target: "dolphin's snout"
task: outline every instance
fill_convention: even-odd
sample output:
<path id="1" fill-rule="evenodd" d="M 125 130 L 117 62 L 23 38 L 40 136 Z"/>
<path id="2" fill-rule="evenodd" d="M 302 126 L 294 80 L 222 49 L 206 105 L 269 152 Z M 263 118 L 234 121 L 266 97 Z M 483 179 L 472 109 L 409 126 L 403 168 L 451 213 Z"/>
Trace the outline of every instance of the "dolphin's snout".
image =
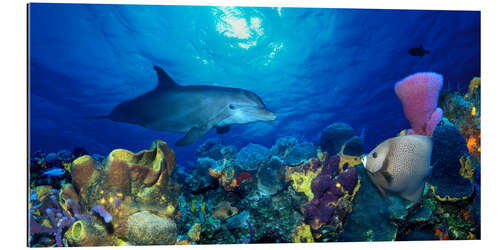
<path id="1" fill-rule="evenodd" d="M 272 111 L 266 109 L 262 109 L 261 111 L 261 115 L 265 118 L 266 121 L 272 121 L 276 120 L 277 117 L 276 116 Z"/>
<path id="2" fill-rule="evenodd" d="M 270 121 L 272 121 L 276 120 L 277 117 L 276 116 L 273 112 L 269 112 L 271 113 L 270 117 Z"/>

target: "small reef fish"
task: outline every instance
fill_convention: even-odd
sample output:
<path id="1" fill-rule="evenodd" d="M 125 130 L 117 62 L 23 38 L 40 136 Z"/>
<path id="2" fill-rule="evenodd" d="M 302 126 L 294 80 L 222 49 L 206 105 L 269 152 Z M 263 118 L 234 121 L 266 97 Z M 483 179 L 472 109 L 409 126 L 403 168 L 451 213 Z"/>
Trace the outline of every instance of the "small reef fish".
<path id="1" fill-rule="evenodd" d="M 424 49 L 422 45 L 418 46 L 420 47 L 415 48 L 411 48 L 408 50 L 408 54 L 412 56 L 417 56 L 421 58 L 425 55 L 428 54 L 430 54 L 430 51 Z"/>
<path id="2" fill-rule="evenodd" d="M 42 176 L 46 175 L 50 177 L 55 177 L 63 175 L 66 171 L 64 169 L 60 168 L 52 168 L 47 170 L 42 173 Z"/>
<path id="3" fill-rule="evenodd" d="M 430 137 L 421 135 L 405 135 L 388 139 L 380 144 L 367 155 L 363 157 L 362 162 L 367 171 L 370 178 L 377 187 L 383 196 L 388 200 L 384 190 L 386 190 L 396 194 L 407 200 L 414 202 L 418 202 L 421 200 L 426 178 L 429 174 L 431 169 L 430 164 L 430 159 L 432 148 L 432 141 Z"/>

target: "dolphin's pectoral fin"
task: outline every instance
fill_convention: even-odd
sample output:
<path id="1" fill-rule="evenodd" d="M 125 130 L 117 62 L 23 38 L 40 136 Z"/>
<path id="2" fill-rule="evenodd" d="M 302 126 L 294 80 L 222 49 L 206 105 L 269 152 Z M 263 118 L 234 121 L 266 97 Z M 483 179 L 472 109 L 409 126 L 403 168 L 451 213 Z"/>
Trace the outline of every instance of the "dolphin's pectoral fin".
<path id="1" fill-rule="evenodd" d="M 204 136 L 212 127 L 207 125 L 203 125 L 205 126 L 197 127 L 193 127 L 188 131 L 184 137 L 175 143 L 175 146 L 185 146 L 190 144 L 198 140 Z"/>
<path id="2" fill-rule="evenodd" d="M 216 127 L 216 130 L 217 134 L 223 134 L 229 132 L 230 128 L 230 126 L 228 125 L 220 127 Z"/>

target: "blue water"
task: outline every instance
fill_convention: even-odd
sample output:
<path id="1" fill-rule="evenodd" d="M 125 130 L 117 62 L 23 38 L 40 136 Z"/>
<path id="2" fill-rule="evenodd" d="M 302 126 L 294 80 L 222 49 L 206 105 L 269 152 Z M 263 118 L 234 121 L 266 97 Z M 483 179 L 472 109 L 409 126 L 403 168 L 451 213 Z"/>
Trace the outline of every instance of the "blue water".
<path id="1" fill-rule="evenodd" d="M 316 143 L 322 130 L 333 122 L 347 122 L 360 134 L 365 129 L 365 151 L 409 126 L 393 89 L 394 83 L 411 73 L 422 71 L 434 71 L 444 75 L 444 89 L 465 90 L 471 78 L 480 75 L 480 12 L 460 11 L 356 10 L 342 9 L 266 8 L 167 6 L 46 4 L 29 4 L 29 63 L 30 141 L 31 151 L 41 150 L 48 152 L 83 146 L 91 153 L 99 153 L 105 155 L 115 148 L 124 148 L 134 151 L 145 149 L 156 139 L 163 139 L 175 149 L 179 163 L 194 161 L 197 147 L 210 137 L 221 137 L 226 143 L 242 147 L 249 143 L 257 143 L 270 147 L 278 138 L 289 135 Z M 181 85 L 204 84 L 248 89 L 258 94 L 270 110 L 274 111 L 278 117 L 276 121 L 232 126 L 231 131 L 221 136 L 212 131 L 199 141 L 187 147 L 172 146 L 183 134 L 154 131 L 134 125 L 104 120 L 87 120 L 82 117 L 108 114 L 117 104 L 140 95 L 154 88 L 158 81 L 152 65 L 160 65 Z M 407 50 L 421 44 L 432 53 L 421 58 L 408 55 Z"/>

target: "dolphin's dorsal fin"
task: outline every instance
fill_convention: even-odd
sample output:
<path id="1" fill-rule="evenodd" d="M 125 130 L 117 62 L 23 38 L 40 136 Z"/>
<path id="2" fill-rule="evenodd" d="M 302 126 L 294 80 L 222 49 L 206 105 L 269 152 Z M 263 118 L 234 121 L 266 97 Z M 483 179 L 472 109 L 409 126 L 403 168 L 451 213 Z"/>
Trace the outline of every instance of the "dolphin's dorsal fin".
<path id="1" fill-rule="evenodd" d="M 155 66 L 153 67 L 157 73 L 158 77 L 158 84 L 156 89 L 160 89 L 165 90 L 179 86 L 162 68 L 158 66 Z"/>

